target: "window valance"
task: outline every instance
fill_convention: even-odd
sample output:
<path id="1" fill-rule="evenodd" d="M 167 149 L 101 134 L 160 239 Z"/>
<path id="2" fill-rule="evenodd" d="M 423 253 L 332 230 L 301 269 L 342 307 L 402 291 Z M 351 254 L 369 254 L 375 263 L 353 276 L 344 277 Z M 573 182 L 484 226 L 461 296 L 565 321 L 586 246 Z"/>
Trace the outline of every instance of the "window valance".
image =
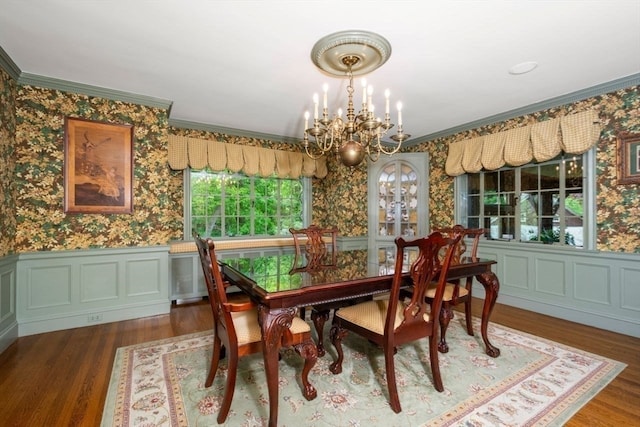
<path id="1" fill-rule="evenodd" d="M 534 161 L 541 162 L 555 158 L 562 152 L 570 154 L 581 154 L 589 150 L 598 141 L 601 129 L 597 111 L 587 111 L 545 121 L 532 125 L 497 133 L 454 142 L 449 145 L 449 151 L 445 166 L 446 173 L 452 177 L 466 173 L 476 173 L 483 169 L 488 170 L 497 170 L 505 165 L 518 166 Z"/>
<path id="2" fill-rule="evenodd" d="M 268 177 L 274 174 L 281 178 L 297 178 L 301 176 L 323 178 L 327 175 L 326 157 L 315 160 L 300 152 L 293 152 L 236 144 L 230 144 L 221 142 L 173 135 L 169 135 L 168 154 L 169 166 L 175 170 L 181 170 L 190 167 L 194 169 L 202 169 L 208 166 L 213 171 L 229 170 L 233 172 L 242 172 L 249 176 L 258 175 L 264 177 Z"/>

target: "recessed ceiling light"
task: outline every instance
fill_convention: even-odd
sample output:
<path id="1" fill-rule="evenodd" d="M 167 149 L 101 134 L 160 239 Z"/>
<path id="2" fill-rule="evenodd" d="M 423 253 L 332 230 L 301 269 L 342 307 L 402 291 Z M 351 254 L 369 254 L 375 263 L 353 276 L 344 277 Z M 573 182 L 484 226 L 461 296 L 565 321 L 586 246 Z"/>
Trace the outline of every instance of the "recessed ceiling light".
<path id="1" fill-rule="evenodd" d="M 515 75 L 524 74 L 529 72 L 533 70 L 538 66 L 537 62 L 531 61 L 527 62 L 524 62 L 517 64 L 513 66 L 509 69 L 509 73 Z"/>

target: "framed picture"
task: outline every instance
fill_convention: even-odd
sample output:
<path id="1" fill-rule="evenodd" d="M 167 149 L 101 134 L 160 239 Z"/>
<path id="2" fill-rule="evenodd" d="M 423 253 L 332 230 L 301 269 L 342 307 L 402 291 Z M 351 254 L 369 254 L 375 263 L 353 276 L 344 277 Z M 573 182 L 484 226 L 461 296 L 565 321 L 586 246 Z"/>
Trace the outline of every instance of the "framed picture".
<path id="1" fill-rule="evenodd" d="M 618 184 L 625 184 L 640 183 L 640 133 L 630 133 L 627 132 L 618 134 L 617 147 L 617 172 Z"/>
<path id="2" fill-rule="evenodd" d="M 64 173 L 64 209 L 65 213 L 128 214 L 132 213 L 133 145 L 133 126 L 92 121 L 84 119 L 65 117 Z"/>

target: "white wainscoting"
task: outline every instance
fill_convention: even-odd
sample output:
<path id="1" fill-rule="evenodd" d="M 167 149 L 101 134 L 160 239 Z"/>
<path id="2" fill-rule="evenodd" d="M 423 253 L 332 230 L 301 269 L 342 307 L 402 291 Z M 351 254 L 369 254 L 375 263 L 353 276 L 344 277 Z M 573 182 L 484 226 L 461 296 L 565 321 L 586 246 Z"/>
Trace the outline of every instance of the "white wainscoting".
<path id="1" fill-rule="evenodd" d="M 71 328 L 169 313 L 170 309 L 169 288 L 168 246 L 41 252 L 20 254 L 17 266 L 17 319 L 20 336 Z"/>
<path id="2" fill-rule="evenodd" d="M 500 290 L 497 302 L 628 335 L 640 337 L 640 255 L 563 249 L 549 245 L 480 241 L 478 256 L 497 260 L 494 270 L 500 281 Z M 476 284 L 474 288 L 474 296 L 484 296 L 482 285 Z"/>

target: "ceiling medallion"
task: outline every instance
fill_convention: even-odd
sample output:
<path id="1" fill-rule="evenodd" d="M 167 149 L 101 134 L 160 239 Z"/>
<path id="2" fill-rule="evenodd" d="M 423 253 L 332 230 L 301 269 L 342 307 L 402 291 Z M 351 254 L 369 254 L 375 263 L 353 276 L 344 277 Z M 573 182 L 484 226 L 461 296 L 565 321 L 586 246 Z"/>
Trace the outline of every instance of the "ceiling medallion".
<path id="1" fill-rule="evenodd" d="M 324 37 L 315 44 L 311 52 L 312 62 L 321 70 L 335 77 L 344 77 L 349 71 L 349 65 L 345 64 L 345 57 L 357 58 L 356 62 L 351 64 L 351 72 L 353 76 L 365 75 L 375 70 L 384 64 L 389 58 L 391 54 L 391 45 L 385 38 L 372 32 L 356 30 L 348 30 L 334 33 Z"/>

